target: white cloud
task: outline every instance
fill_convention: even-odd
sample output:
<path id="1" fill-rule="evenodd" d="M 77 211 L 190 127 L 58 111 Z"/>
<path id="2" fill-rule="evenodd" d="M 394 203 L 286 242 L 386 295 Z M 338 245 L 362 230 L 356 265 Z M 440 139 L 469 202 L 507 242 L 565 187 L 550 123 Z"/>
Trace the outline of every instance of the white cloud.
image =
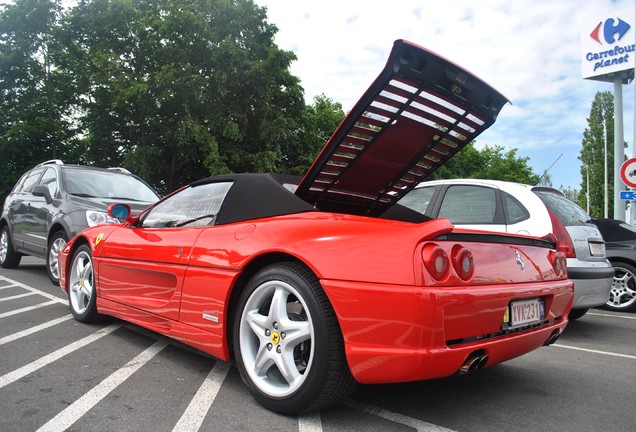
<path id="1" fill-rule="evenodd" d="M 600 15 L 633 7 L 633 0 L 582 2 L 578 0 L 557 0 L 529 2 L 525 0 L 448 0 L 444 2 L 409 0 L 380 1 L 376 0 L 325 0 L 318 2 L 283 0 L 256 0 L 257 4 L 268 8 L 268 20 L 280 28 L 275 41 L 281 48 L 295 52 L 298 58 L 291 71 L 300 78 L 308 101 L 322 93 L 343 104 L 345 111 L 352 107 L 383 67 L 394 40 L 403 38 L 423 46 L 466 68 L 502 92 L 513 103 L 503 108 L 498 121 L 477 140 L 519 149 L 519 156 L 528 156 L 535 171 L 542 172 L 561 154 L 565 154 L 550 172 L 555 186 L 580 187 L 581 178 L 577 159 L 592 100 L 597 91 L 613 91 L 612 84 L 581 79 L 580 33 Z M 623 87 L 625 138 L 630 144 L 633 139 L 634 84 Z"/>

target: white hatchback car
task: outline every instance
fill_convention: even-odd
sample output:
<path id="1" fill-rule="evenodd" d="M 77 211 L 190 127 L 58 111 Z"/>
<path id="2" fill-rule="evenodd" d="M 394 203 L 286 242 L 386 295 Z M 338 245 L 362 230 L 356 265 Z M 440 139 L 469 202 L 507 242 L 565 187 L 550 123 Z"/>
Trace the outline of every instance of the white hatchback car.
<path id="1" fill-rule="evenodd" d="M 404 206 L 433 218 L 446 217 L 455 225 L 464 228 L 498 232 L 522 234 L 538 237 L 554 234 L 557 239 L 558 249 L 566 253 L 568 277 L 574 282 L 575 296 L 570 319 L 580 318 L 592 307 L 603 306 L 608 300 L 615 270 L 606 258 L 604 241 L 597 227 L 589 222 L 591 218 L 586 212 L 555 189 L 494 180 L 454 179 L 422 182 L 398 202 Z"/>

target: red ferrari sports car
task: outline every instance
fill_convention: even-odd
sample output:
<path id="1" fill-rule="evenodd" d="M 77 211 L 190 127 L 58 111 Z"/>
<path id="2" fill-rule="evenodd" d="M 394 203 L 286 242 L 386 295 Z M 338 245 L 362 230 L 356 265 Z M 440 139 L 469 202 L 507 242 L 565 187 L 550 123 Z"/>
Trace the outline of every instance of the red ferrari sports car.
<path id="1" fill-rule="evenodd" d="M 232 174 L 200 180 L 178 190 L 135 216 L 126 204 L 113 204 L 108 212 L 123 223 L 89 228 L 70 240 L 60 257 L 61 286 L 68 294 L 71 312 L 82 323 L 109 314 L 184 342 L 222 360 L 234 360 L 251 394 L 266 407 L 287 414 L 316 410 L 343 399 L 359 383 L 394 383 L 443 377 L 497 364 L 553 342 L 565 328 L 572 299 L 572 284 L 567 278 L 565 256 L 556 250 L 554 240 L 455 229 L 447 219 L 430 219 L 397 204 L 400 198 L 493 123 L 507 99 L 461 67 L 413 44 L 400 40 L 395 43 L 385 68 L 345 119 L 302 179 L 278 174 Z"/>

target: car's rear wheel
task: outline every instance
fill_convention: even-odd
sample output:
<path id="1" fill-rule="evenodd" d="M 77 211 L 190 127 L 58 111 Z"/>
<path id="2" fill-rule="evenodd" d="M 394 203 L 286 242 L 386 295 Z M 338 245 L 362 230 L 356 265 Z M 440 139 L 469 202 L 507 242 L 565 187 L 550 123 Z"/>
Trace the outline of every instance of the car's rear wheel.
<path id="1" fill-rule="evenodd" d="M 8 227 L 4 226 L 0 231 L 0 266 L 4 268 L 16 268 L 20 263 L 22 255 L 19 253 L 15 252 L 13 246 Z"/>
<path id="2" fill-rule="evenodd" d="M 76 320 L 83 322 L 95 322 L 99 317 L 96 307 L 96 294 L 92 255 L 89 246 L 85 244 L 78 247 L 73 256 L 68 278 L 68 294 L 71 311 Z"/>
<path id="3" fill-rule="evenodd" d="M 59 261 L 59 256 L 66 245 L 68 238 L 65 232 L 62 230 L 56 232 L 51 238 L 48 245 L 47 256 L 47 271 L 50 279 L 54 284 L 58 284 L 60 276 Z"/>
<path id="4" fill-rule="evenodd" d="M 636 268 L 629 264 L 621 262 L 613 262 L 615 273 L 608 302 L 605 304 L 605 308 L 616 311 L 628 311 L 636 309 Z"/>
<path id="5" fill-rule="evenodd" d="M 236 362 L 242 378 L 254 398 L 267 408 L 285 414 L 292 414 L 319 409 L 337 402 L 354 390 L 356 384 L 351 375 L 346 361 L 342 336 L 335 314 L 318 280 L 310 270 L 296 263 L 282 263 L 265 267 L 253 277 L 240 297 L 234 322 L 233 337 Z"/>

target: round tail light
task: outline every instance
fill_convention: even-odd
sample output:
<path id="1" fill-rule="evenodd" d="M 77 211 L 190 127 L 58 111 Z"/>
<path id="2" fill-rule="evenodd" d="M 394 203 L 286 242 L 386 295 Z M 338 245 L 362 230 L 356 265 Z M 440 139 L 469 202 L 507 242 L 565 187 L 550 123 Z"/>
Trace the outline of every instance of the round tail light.
<path id="1" fill-rule="evenodd" d="M 422 255 L 423 261 L 426 268 L 430 275 L 436 280 L 440 281 L 447 277 L 449 271 L 450 263 L 448 255 L 442 248 L 435 244 L 428 244 L 423 248 Z"/>
<path id="2" fill-rule="evenodd" d="M 453 248 L 452 255 L 453 256 L 452 260 L 455 271 L 460 278 L 465 281 L 469 280 L 473 276 L 474 270 L 474 262 L 473 255 L 471 251 L 459 245 L 457 245 Z"/>

